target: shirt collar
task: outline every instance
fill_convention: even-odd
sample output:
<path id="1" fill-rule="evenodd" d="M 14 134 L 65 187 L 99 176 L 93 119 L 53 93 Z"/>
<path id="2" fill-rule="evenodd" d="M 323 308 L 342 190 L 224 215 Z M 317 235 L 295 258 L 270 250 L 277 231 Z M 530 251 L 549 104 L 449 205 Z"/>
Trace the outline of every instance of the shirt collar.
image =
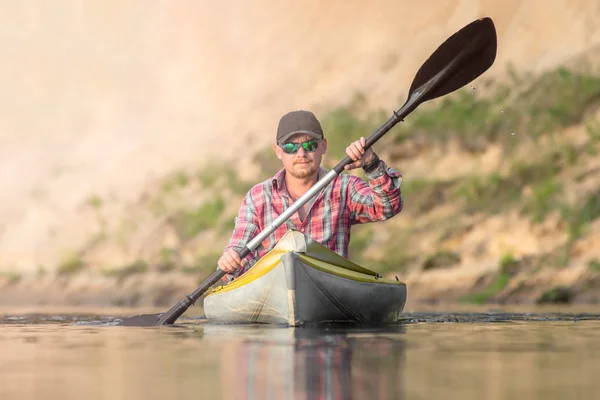
<path id="1" fill-rule="evenodd" d="M 275 188 L 279 190 L 284 187 L 284 181 L 286 172 L 284 168 L 283 168 L 275 174 L 272 178 L 272 182 Z M 329 171 L 321 165 L 319 168 L 318 176 L 318 180 L 322 179 L 327 173 Z"/>

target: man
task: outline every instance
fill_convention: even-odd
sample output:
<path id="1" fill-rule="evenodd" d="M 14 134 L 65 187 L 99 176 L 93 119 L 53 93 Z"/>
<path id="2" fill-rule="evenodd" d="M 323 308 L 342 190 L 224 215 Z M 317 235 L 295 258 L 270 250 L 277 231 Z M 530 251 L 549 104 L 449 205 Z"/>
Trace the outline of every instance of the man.
<path id="1" fill-rule="evenodd" d="M 346 170 L 362 167 L 369 183 L 358 177 L 346 174 L 339 175 L 270 235 L 263 243 L 261 247 L 241 260 L 236 251 L 242 248 L 328 172 L 321 165 L 321 160 L 327 149 L 327 141 L 324 137 L 320 123 L 312 112 L 300 110 L 286 113 L 279 122 L 274 150 L 284 167 L 275 176 L 254 186 L 246 195 L 240 207 L 231 238 L 218 262 L 218 267 L 229 274 L 225 280 L 236 279 L 275 246 L 288 230 L 298 230 L 347 259 L 351 225 L 370 222 L 387 220 L 400 212 L 403 204 L 400 188 L 402 177 L 396 170 L 389 168 L 371 149 L 365 150 L 365 139 L 361 137 L 346 148 L 346 153 L 354 162 L 346 166 Z"/>

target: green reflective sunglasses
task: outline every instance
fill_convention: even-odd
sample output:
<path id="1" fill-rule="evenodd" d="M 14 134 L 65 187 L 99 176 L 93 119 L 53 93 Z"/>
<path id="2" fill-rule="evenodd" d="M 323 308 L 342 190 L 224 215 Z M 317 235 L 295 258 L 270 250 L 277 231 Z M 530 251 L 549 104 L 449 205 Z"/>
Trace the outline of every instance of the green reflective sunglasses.
<path id="1" fill-rule="evenodd" d="M 296 154 L 301 146 L 307 152 L 314 152 L 318 148 L 319 142 L 317 139 L 313 139 L 300 143 L 293 143 L 289 142 L 285 143 L 281 146 L 282 150 L 287 154 Z"/>

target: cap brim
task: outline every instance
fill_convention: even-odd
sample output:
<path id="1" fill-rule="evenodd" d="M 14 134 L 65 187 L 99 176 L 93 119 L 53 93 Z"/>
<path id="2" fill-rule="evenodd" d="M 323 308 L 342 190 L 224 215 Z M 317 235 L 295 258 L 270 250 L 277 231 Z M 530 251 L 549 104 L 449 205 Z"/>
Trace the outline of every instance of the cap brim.
<path id="1" fill-rule="evenodd" d="M 303 134 L 310 136 L 316 139 L 323 139 L 323 135 L 311 131 L 305 130 L 297 130 L 299 131 L 294 131 L 286 134 L 279 138 L 278 139 L 278 144 L 280 145 L 284 143 L 294 135 Z"/>

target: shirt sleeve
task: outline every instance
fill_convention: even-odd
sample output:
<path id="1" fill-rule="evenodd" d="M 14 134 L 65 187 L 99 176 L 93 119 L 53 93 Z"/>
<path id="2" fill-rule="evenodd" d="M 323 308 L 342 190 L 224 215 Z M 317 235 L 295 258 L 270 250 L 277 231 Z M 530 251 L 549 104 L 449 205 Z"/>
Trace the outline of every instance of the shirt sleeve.
<path id="1" fill-rule="evenodd" d="M 351 210 L 351 224 L 357 224 L 370 222 L 387 220 L 400 212 L 403 206 L 403 201 L 400 188 L 402 181 L 402 177 L 400 173 L 392 168 L 387 167 L 386 163 L 380 159 L 378 166 L 373 170 L 365 173 L 368 183 L 357 177 L 352 178 L 348 194 L 349 198 L 348 203 Z"/>
<path id="2" fill-rule="evenodd" d="M 223 254 L 233 248 L 239 252 L 245 247 L 247 243 L 255 237 L 259 232 L 259 227 L 258 216 L 252 194 L 252 191 L 248 191 L 242 202 L 237 216 L 235 219 L 235 227 L 228 243 L 225 248 Z M 251 253 L 241 260 L 246 260 L 246 265 L 233 273 L 225 276 L 223 280 L 228 281 L 240 275 L 250 268 L 255 255 Z"/>

